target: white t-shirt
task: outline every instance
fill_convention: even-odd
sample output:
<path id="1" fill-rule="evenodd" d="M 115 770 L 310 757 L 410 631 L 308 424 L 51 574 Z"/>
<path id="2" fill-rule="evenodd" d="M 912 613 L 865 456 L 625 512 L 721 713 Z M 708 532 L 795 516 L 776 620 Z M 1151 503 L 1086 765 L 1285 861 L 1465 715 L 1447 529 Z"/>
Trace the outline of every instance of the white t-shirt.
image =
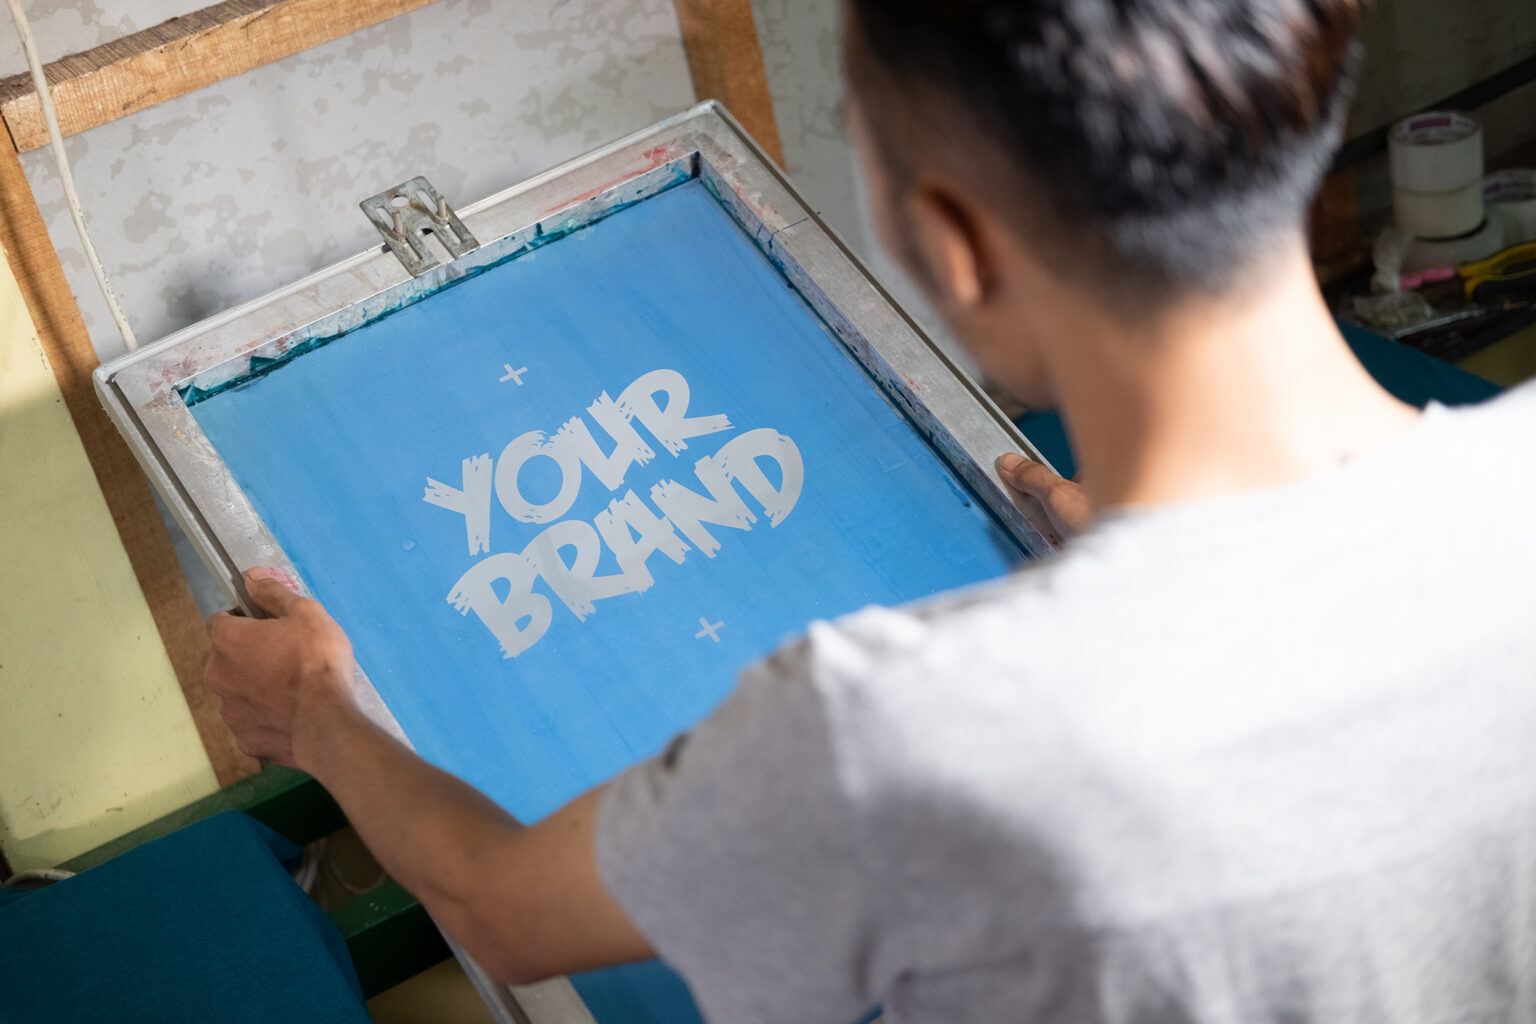
<path id="1" fill-rule="evenodd" d="M 1375 1022 L 1434 1024 L 1536 1021 L 1536 388 L 1528 388 L 1472 409 L 1431 408 L 1393 448 L 1301 483 L 1235 497 L 1110 516 L 1056 557 L 1004 580 L 909 609 L 870 609 L 810 634 L 750 672 L 722 709 L 665 753 L 618 778 L 600 808 L 597 854 L 604 881 L 717 1024 L 846 1024 L 879 1002 L 894 1024 L 1027 1021 L 1042 1024 L 1279 1024 Z"/>

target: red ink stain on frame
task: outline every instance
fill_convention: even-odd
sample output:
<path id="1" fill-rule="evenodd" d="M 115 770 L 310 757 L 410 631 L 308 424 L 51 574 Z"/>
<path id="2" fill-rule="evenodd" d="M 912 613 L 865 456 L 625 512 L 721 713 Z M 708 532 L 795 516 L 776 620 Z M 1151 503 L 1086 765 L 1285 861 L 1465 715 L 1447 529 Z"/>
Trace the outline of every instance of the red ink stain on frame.
<path id="1" fill-rule="evenodd" d="M 631 180 L 639 175 L 673 161 L 679 156 L 681 150 L 671 145 L 661 145 L 642 151 L 641 156 L 642 165 L 636 170 L 627 171 L 619 177 L 570 199 L 564 200 L 557 205 L 546 209 L 544 215 L 552 214 L 596 197 Z"/>
<path id="2" fill-rule="evenodd" d="M 271 579 L 277 582 L 286 589 L 296 594 L 305 595 L 305 589 L 295 574 L 285 568 L 265 566 L 256 566 L 246 571 L 246 577 L 253 582 L 264 579 Z"/>
<path id="3" fill-rule="evenodd" d="M 193 376 L 196 372 L 197 357 L 194 355 L 185 357 L 174 363 L 157 367 L 155 374 L 155 383 L 162 387 L 166 387 L 176 384 Z"/>

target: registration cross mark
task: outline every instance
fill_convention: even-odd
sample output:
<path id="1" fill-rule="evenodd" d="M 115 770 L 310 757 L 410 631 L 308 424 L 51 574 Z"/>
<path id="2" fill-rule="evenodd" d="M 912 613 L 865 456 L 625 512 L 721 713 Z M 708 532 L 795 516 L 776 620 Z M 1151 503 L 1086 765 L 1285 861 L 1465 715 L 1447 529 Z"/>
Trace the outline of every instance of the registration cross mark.
<path id="1" fill-rule="evenodd" d="M 528 368 L 526 367 L 515 369 L 509 363 L 503 365 L 507 375 L 500 377 L 500 382 L 514 381 L 519 386 L 523 385 L 522 375 L 528 372 Z"/>
<path id="2" fill-rule="evenodd" d="M 695 634 L 695 639 L 704 639 L 706 636 L 716 643 L 719 643 L 718 631 L 725 625 L 723 621 L 711 624 L 706 619 L 701 617 L 699 621 L 702 628 L 699 632 Z"/>

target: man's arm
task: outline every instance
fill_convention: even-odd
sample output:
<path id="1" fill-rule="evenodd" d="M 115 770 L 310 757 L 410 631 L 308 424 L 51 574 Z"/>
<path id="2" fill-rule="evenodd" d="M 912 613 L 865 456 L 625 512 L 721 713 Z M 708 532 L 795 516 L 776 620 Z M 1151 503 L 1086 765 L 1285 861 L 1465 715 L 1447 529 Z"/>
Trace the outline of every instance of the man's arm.
<path id="1" fill-rule="evenodd" d="M 222 713 L 247 753 L 309 771 L 334 796 L 370 850 L 394 879 L 421 900 L 436 921 L 495 977 L 514 984 L 653 956 L 650 946 L 602 884 L 596 865 L 594 827 L 601 790 L 592 790 L 534 827 L 524 828 L 471 786 L 423 762 L 364 716 L 352 693 L 353 652 L 344 633 L 315 602 L 299 597 L 268 571 L 254 570 L 245 577 L 251 598 L 274 618 L 260 621 L 221 613 L 209 620 L 212 652 L 204 675 L 209 689 L 223 699 Z"/>

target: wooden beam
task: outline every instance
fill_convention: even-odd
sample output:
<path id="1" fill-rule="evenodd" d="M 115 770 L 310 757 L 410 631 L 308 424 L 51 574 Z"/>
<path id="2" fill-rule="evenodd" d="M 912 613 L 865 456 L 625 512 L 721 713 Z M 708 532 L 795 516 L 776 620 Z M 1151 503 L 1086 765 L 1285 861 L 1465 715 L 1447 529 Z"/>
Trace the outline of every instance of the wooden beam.
<path id="1" fill-rule="evenodd" d="M 675 0 L 683 39 L 698 100 L 716 99 L 723 103 L 761 146 L 782 167 L 784 163 L 783 150 L 770 96 L 764 62 L 753 18 L 750 0 Z"/>
<path id="2" fill-rule="evenodd" d="M 50 85 L 62 134 L 69 136 L 313 47 L 426 5 L 436 0 L 229 0 L 46 65 L 45 74 Z M 30 76 L 23 74 L 0 80 L 0 112 L 20 153 L 47 145 L 48 136 Z"/>
<path id="3" fill-rule="evenodd" d="M 217 711 L 216 699 L 204 689 L 201 678 L 207 643 L 201 619 L 173 549 L 172 542 L 140 468 L 94 394 L 91 374 L 99 362 L 13 145 L 0 143 L 0 242 L 22 294 L 64 400 L 101 489 L 220 784 L 227 785 L 254 772 L 260 766 L 241 752 Z"/>
<path id="4" fill-rule="evenodd" d="M 1357 174 L 1353 167 L 1328 174 L 1314 197 L 1309 213 L 1309 235 L 1312 261 L 1319 282 L 1325 286 L 1358 270 L 1370 261 L 1367 246 L 1361 235 Z"/>

